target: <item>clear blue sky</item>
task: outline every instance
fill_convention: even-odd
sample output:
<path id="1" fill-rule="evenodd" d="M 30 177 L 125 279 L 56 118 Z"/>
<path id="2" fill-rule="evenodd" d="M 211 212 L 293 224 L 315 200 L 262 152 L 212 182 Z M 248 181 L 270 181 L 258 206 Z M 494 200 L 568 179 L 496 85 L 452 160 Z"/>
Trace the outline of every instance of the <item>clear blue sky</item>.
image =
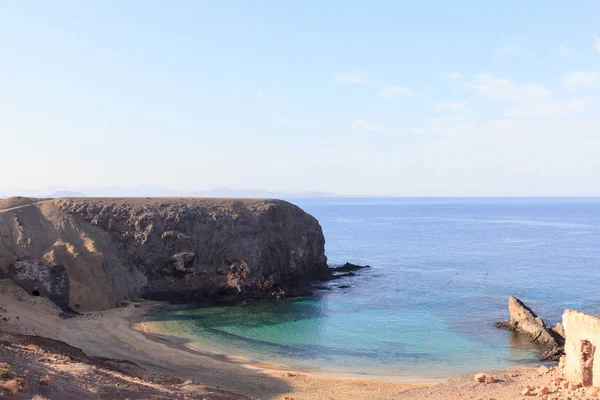
<path id="1" fill-rule="evenodd" d="M 596 1 L 417 1 L 96 1 L 5 1 L 0 1 L 0 149 L 3 167 L 0 190 L 17 188 L 154 185 L 177 189 L 207 189 L 220 186 L 288 191 L 326 191 L 346 194 L 420 196 L 600 195 L 600 2 Z"/>

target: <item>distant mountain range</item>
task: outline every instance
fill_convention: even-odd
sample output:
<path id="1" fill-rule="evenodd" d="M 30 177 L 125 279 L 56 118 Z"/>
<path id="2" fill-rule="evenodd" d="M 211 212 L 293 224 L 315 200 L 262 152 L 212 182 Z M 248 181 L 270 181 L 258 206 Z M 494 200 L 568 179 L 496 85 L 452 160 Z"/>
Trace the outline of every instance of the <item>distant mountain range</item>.
<path id="1" fill-rule="evenodd" d="M 234 189 L 222 187 L 208 190 L 182 191 L 159 187 L 147 186 L 121 187 L 116 186 L 114 187 L 92 187 L 71 189 L 57 188 L 51 188 L 32 190 L 0 190 L 0 198 L 17 196 L 51 198 L 70 197 L 214 197 L 237 198 L 300 198 L 333 197 L 345 197 L 342 195 L 331 193 L 314 191 L 298 192 L 271 191 L 263 189 Z"/>
<path id="2" fill-rule="evenodd" d="M 79 192 L 67 191 L 57 191 L 53 193 L 43 197 L 53 198 L 70 197 L 86 197 L 84 193 Z"/>

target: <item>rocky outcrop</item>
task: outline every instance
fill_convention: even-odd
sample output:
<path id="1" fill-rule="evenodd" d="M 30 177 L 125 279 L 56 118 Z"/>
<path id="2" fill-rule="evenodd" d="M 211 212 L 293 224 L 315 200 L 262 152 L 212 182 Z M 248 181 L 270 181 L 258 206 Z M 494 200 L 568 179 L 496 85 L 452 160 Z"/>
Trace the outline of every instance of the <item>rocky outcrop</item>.
<path id="1" fill-rule="evenodd" d="M 338 267 L 332 267 L 328 269 L 332 272 L 342 272 L 346 273 L 350 272 L 354 272 L 363 269 L 370 268 L 372 268 L 368 265 L 363 266 L 347 262 L 343 265 Z"/>
<path id="2" fill-rule="evenodd" d="M 62 309 L 66 311 L 70 311 L 69 302 L 69 279 L 65 268 L 61 265 L 49 265 L 45 263 L 31 259 L 29 256 L 15 259 L 6 272 L 0 270 L 0 279 L 6 278 L 11 280 L 30 294 L 34 296 L 41 296 L 46 297 Z"/>
<path id="3" fill-rule="evenodd" d="M 294 205 L 280 200 L 200 199 L 119 199 L 67 198 L 29 204 L 21 200 L 19 206 L 0 212 L 0 273 L 31 291 L 39 291 L 41 295 L 50 296 L 46 289 L 53 273 L 58 274 L 62 267 L 66 273 L 67 297 L 62 292 L 59 297 L 75 310 L 99 310 L 114 307 L 124 299 L 141 297 L 160 300 L 195 301 L 205 299 L 251 299 L 274 298 L 298 293 L 298 288 L 312 280 L 329 279 L 331 275 L 327 267 L 322 230 L 317 220 Z M 29 263 L 25 270 L 37 271 L 26 280 L 16 279 L 15 271 L 23 270 L 24 262 Z"/>
<path id="4" fill-rule="evenodd" d="M 336 267 L 330 267 L 329 270 L 332 274 L 332 279 L 338 279 L 346 277 L 352 277 L 356 276 L 355 271 L 358 271 L 362 269 L 366 269 L 371 268 L 369 265 L 363 266 L 346 262 L 344 265 Z"/>
<path id="5" fill-rule="evenodd" d="M 542 356 L 542 360 L 558 361 L 560 356 L 564 354 L 564 337 L 548 325 L 527 306 L 517 298 L 510 296 L 508 309 L 511 318 L 507 321 L 495 323 L 497 327 L 516 331 L 529 337 L 533 341 L 543 346 L 547 349 Z"/>

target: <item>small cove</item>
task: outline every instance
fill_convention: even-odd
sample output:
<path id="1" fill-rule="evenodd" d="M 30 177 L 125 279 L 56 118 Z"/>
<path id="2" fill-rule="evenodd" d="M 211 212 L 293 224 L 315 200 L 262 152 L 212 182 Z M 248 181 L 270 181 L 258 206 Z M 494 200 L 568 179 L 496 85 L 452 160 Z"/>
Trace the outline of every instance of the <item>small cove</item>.
<path id="1" fill-rule="evenodd" d="M 600 295 L 593 287 L 600 272 L 600 201 L 596 199 L 302 199 L 292 201 L 320 220 L 326 239 L 326 250 L 331 266 L 349 261 L 374 266 L 349 277 L 327 283 L 310 298 L 217 307 L 169 306 L 146 316 L 153 330 L 192 347 L 214 353 L 298 369 L 389 375 L 410 375 L 441 377 L 524 364 L 539 364 L 540 349 L 509 332 L 496 329 L 492 323 L 507 318 L 507 301 L 509 294 L 521 298 L 549 323 L 558 322 L 565 307 L 598 314 Z"/>

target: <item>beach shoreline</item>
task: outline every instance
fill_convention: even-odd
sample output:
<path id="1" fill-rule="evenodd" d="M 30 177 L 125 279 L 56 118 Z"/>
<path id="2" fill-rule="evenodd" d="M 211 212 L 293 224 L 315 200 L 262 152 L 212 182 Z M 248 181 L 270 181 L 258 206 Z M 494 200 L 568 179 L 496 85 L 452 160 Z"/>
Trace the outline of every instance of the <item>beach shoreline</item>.
<path id="1" fill-rule="evenodd" d="M 264 371 L 311 374 L 316 376 L 340 379 L 366 379 L 378 381 L 386 381 L 404 383 L 442 383 L 448 380 L 444 377 L 438 377 L 402 374 L 372 374 L 360 372 L 300 368 L 253 360 L 213 352 L 180 342 L 175 338 L 170 338 L 165 335 L 152 331 L 145 318 L 147 313 L 152 311 L 157 308 L 169 305 L 169 303 L 161 302 L 149 302 L 143 307 L 136 308 L 133 315 L 123 317 L 129 324 L 129 329 L 142 335 L 148 340 L 180 350 L 187 351 L 193 354 L 203 357 L 207 357 L 215 361 L 242 366 L 246 368 Z"/>
<path id="2" fill-rule="evenodd" d="M 345 399 L 393 399 L 404 400 L 422 398 L 433 400 L 460 399 L 465 398 L 507 400 L 518 398 L 523 389 L 529 386 L 536 388 L 551 387 L 552 380 L 562 375 L 558 369 L 552 368 L 551 373 L 540 375 L 536 367 L 518 366 L 500 370 L 482 371 L 487 376 L 494 377 L 493 383 L 480 383 L 473 380 L 473 375 L 451 376 L 445 382 L 417 381 L 414 376 L 408 381 L 391 380 L 389 376 L 358 376 L 346 373 L 302 371 L 237 359 L 215 357 L 140 330 L 135 325 L 144 314 L 160 303 L 144 302 L 141 307 L 129 306 L 98 313 L 94 313 L 65 321 L 62 337 L 70 344 L 76 345 L 92 355 L 127 359 L 152 372 L 163 373 L 189 380 L 195 384 L 215 388 L 250 398 L 280 400 L 286 397 L 296 400 Z"/>
<path id="3" fill-rule="evenodd" d="M 485 371 L 486 375 L 495 377 L 495 383 L 476 383 L 471 375 L 449 377 L 446 382 L 416 382 L 414 376 L 408 381 L 399 381 L 398 377 L 360 375 L 327 371 L 317 373 L 250 363 L 243 360 L 220 359 L 174 343 L 164 338 L 155 337 L 150 333 L 132 329 L 144 314 L 160 303 L 145 302 L 140 305 L 131 304 L 125 307 L 83 314 L 68 319 L 60 318 L 60 310 L 44 298 L 29 296 L 20 289 L 5 281 L 0 281 L 0 299 L 3 305 L 2 313 L 10 323 L 0 326 L 0 333 L 36 335 L 31 338 L 49 338 L 81 350 L 90 357 L 120 365 L 132 365 L 147 371 L 148 376 L 159 375 L 171 377 L 180 383 L 178 388 L 161 386 L 160 390 L 178 390 L 183 391 L 214 390 L 227 394 L 218 398 L 236 399 L 247 398 L 280 400 L 286 396 L 295 400 L 342 399 L 405 399 L 426 398 L 432 400 L 472 398 L 493 398 L 500 400 L 515 399 L 526 385 L 550 385 L 550 379 L 560 373 L 556 369 L 549 375 L 539 375 L 535 367 L 513 367 L 507 370 Z M 76 379 L 71 381 L 71 385 L 79 385 Z M 44 370 L 48 373 L 47 366 L 39 366 Z M 73 373 L 78 374 L 76 367 Z"/>
<path id="4" fill-rule="evenodd" d="M 150 371 L 177 376 L 204 385 L 250 397 L 264 399 L 280 399 L 285 396 L 301 399 L 341 399 L 350 397 L 363 399 L 378 398 L 393 398 L 409 390 L 437 385 L 440 381 L 414 380 L 391 380 L 376 376 L 341 374 L 334 372 L 316 373 L 285 368 L 274 368 L 269 364 L 251 363 L 241 359 L 234 360 L 210 355 L 136 329 L 144 313 L 163 303 L 147 301 L 136 307 L 132 304 L 126 307 L 91 313 L 61 321 L 60 339 L 83 350 L 89 355 L 129 360 Z"/>

